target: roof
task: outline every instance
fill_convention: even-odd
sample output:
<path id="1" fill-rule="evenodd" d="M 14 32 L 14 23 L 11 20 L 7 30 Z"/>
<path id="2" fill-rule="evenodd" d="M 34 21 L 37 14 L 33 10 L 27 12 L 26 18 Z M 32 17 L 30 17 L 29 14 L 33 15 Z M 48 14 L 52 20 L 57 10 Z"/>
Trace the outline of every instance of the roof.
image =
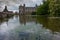
<path id="1" fill-rule="evenodd" d="M 35 9 L 37 7 L 24 7 L 27 9 Z"/>
<path id="2" fill-rule="evenodd" d="M 2 11 L 4 12 L 8 12 L 7 6 L 4 7 L 6 8 Z"/>

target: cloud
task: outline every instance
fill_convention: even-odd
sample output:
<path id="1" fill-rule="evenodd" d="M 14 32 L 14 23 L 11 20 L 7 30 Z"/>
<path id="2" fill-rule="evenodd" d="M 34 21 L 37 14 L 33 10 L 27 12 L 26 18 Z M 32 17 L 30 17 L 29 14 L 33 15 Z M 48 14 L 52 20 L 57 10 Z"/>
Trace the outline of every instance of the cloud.
<path id="1" fill-rule="evenodd" d="M 17 11 L 18 7 L 16 6 L 19 6 L 21 4 L 26 4 L 26 6 L 34 6 L 36 4 L 40 5 L 38 4 L 40 4 L 42 0 L 0 0 L 0 6 L 2 6 L 3 6 L 7 5 L 9 10 L 13 9 L 14 11 L 16 9 Z M 1 11 L 1 9 L 2 8 L 4 7 L 2 7 L 0 8 Z"/>

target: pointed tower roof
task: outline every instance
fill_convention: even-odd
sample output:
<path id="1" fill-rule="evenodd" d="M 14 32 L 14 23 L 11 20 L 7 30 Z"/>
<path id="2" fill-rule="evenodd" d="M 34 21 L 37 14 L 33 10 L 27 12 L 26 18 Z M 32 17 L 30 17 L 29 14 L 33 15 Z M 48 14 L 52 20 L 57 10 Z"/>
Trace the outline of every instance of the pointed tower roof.
<path id="1" fill-rule="evenodd" d="M 4 7 L 6 8 L 2 11 L 4 12 L 8 12 L 7 6 Z"/>

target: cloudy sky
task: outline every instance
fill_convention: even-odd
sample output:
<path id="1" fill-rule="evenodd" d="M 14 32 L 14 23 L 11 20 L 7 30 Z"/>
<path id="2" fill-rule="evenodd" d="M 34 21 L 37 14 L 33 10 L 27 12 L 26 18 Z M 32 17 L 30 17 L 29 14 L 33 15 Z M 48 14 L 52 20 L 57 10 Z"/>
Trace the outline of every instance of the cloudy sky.
<path id="1" fill-rule="evenodd" d="M 8 7 L 8 10 L 14 10 L 12 11 L 18 10 L 18 6 L 21 4 L 22 6 L 22 4 L 26 4 L 26 6 L 35 6 L 35 4 L 41 5 L 39 4 L 43 1 L 41 0 L 0 0 L 0 11 L 2 11 L 3 10 L 5 5 L 9 6 Z"/>

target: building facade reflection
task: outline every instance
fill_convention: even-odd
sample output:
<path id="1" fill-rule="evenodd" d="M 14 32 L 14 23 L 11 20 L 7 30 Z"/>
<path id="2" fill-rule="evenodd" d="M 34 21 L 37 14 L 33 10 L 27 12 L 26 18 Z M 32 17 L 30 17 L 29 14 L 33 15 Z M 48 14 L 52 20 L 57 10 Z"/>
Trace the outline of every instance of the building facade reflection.
<path id="1" fill-rule="evenodd" d="M 29 15 L 31 16 L 25 15 L 20 15 L 19 18 L 20 23 L 22 24 L 26 24 L 26 22 L 36 22 L 36 16 L 33 16 Z"/>

